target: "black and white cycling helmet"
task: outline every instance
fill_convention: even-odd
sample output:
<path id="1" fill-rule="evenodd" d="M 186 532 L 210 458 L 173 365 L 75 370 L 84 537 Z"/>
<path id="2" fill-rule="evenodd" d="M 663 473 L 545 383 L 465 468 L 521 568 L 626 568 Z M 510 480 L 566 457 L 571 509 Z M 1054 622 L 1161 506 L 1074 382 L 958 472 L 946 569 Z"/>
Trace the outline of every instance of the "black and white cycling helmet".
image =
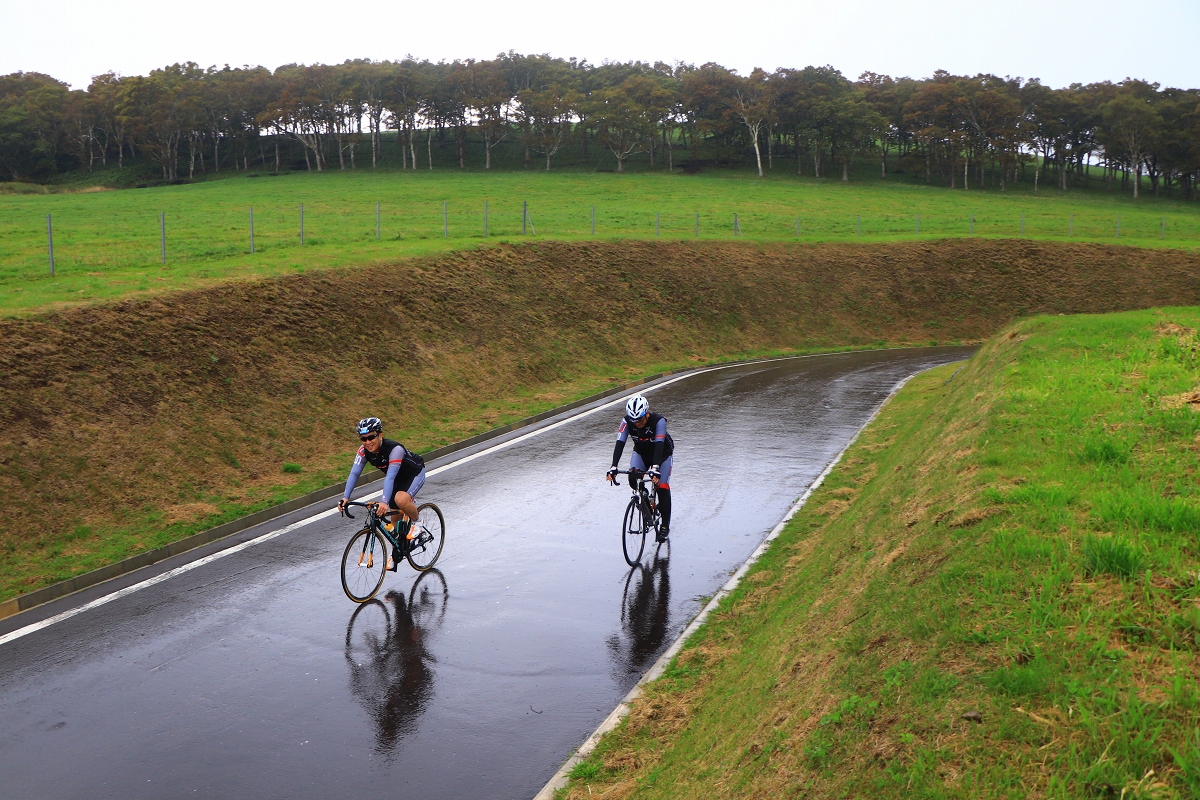
<path id="1" fill-rule="evenodd" d="M 359 436 L 366 435 L 370 433 L 381 433 L 382 429 L 382 423 L 380 419 L 376 417 L 368 417 L 360 420 L 357 424 L 357 432 Z"/>
<path id="2" fill-rule="evenodd" d="M 631 420 L 637 420 L 649 412 L 649 404 L 646 398 L 639 394 L 632 397 L 627 401 L 625 409 L 627 417 Z"/>

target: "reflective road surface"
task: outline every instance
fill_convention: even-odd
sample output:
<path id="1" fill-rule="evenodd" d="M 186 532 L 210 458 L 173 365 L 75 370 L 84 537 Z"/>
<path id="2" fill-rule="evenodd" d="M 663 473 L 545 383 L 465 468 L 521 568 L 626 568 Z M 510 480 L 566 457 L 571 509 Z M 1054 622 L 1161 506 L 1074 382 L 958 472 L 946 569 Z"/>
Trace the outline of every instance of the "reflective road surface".
<path id="1" fill-rule="evenodd" d="M 405 565 L 387 578 L 377 601 L 358 608 L 342 594 L 338 572 L 341 552 L 356 523 L 330 516 L 0 645 L 0 796 L 8 798 L 328 798 L 355 791 L 355 797 L 530 798 L 625 694 L 843 446 L 900 379 L 916 371 L 969 356 L 966 348 L 930 348 L 789 359 L 707 372 L 649 391 L 652 408 L 665 414 L 676 442 L 672 543 L 657 550 L 648 542 L 643 568 L 628 569 L 621 554 L 619 527 L 629 490 L 604 483 L 621 406 L 614 405 L 431 475 L 419 499 L 437 501 L 447 517 L 447 543 L 437 570 L 420 576 Z"/>

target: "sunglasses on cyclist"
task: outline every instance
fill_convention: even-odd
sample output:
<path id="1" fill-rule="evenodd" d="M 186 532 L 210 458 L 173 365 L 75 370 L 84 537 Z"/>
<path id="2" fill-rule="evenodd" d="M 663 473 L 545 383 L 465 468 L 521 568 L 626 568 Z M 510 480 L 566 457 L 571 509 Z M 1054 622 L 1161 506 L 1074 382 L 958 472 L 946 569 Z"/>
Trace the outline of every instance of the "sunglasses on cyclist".
<path id="1" fill-rule="evenodd" d="M 377 438 L 381 434 L 376 433 L 368 436 L 360 436 L 360 441 L 365 443 L 370 442 Z"/>

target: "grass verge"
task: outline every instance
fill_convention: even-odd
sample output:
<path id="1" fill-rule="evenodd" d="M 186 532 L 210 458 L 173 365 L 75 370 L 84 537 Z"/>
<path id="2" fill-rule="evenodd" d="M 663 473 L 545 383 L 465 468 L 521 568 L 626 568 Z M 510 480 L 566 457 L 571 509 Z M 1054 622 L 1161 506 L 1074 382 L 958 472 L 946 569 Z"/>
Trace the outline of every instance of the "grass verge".
<path id="1" fill-rule="evenodd" d="M 1195 486 L 1199 452 L 1200 308 L 1174 308 L 1098 316 L 1042 317 L 1020 321 L 992 340 L 956 375 L 954 364 L 919 376 L 886 408 L 746 578 L 633 707 L 629 718 L 576 767 L 565 797 L 1200 797 L 1200 545 L 1200 495 Z"/>

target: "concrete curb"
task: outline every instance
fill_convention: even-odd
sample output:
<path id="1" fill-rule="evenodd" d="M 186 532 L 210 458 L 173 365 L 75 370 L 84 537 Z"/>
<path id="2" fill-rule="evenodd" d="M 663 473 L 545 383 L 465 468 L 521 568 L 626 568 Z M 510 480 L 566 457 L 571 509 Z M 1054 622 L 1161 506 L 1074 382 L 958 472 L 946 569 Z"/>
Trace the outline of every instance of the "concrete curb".
<path id="1" fill-rule="evenodd" d="M 567 785 L 570 771 L 593 751 L 605 734 L 616 728 L 622 719 L 630 712 L 632 702 L 642 694 L 645 685 L 659 678 L 690 636 L 698 630 L 723 599 L 734 590 L 751 567 L 760 559 L 787 524 L 832 471 L 865 430 L 903 387 L 920 372 L 908 376 L 896 384 L 890 392 L 844 447 L 789 509 L 781 520 L 682 632 L 598 727 L 593 731 L 535 796 L 533 800 L 552 800 L 555 792 Z"/>
<path id="2" fill-rule="evenodd" d="M 339 496 L 345 485 L 341 483 L 332 485 L 184 538 L 159 548 L 153 549 L 0 603 L 0 621 L 46 603 L 157 563 L 165 559 L 241 532 L 261 523 L 320 501 Z M 661 372 L 619 385 L 604 391 L 421 454 L 427 462 L 441 458 L 635 388 L 669 377 L 708 369 L 777 360 L 779 356 L 754 359 L 743 359 Z M 838 350 L 791 357 L 805 357 L 811 355 L 830 355 L 854 350 Z"/>

